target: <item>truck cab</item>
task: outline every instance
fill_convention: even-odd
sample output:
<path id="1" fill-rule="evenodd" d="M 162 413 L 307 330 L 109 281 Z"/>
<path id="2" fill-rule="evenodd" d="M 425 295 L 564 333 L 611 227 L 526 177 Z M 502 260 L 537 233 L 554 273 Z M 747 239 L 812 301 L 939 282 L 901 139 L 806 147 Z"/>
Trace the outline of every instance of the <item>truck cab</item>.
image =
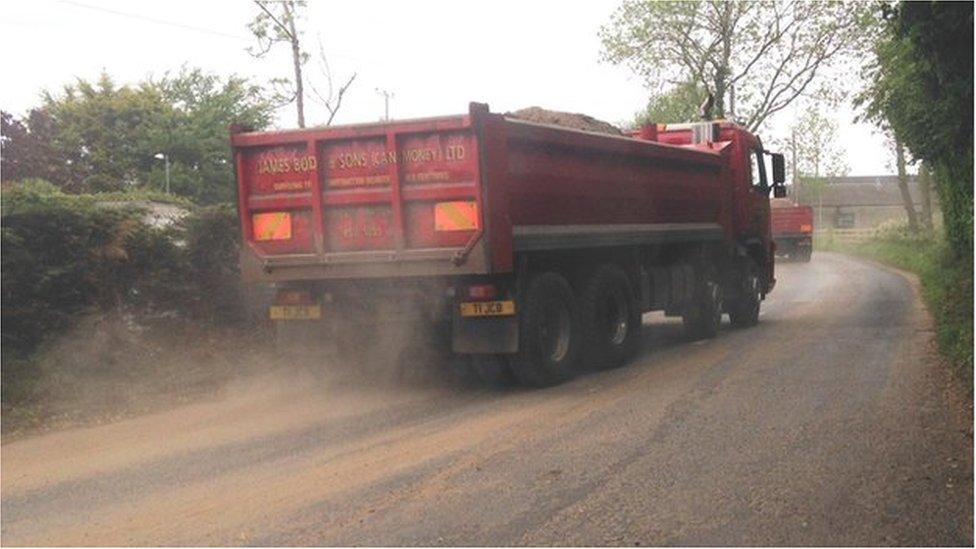
<path id="1" fill-rule="evenodd" d="M 665 143 L 688 147 L 701 146 L 711 148 L 716 143 L 727 143 L 729 159 L 732 216 L 730 233 L 735 235 L 739 242 L 757 262 L 763 265 L 768 286 L 765 291 L 771 291 L 775 283 L 774 268 L 775 246 L 770 219 L 770 193 L 775 197 L 785 196 L 785 163 L 782 154 L 774 153 L 765 149 L 759 137 L 731 121 L 718 120 L 709 122 L 676 124 L 656 124 L 653 132 L 643 128 L 635 135 L 640 138 L 650 138 Z"/>

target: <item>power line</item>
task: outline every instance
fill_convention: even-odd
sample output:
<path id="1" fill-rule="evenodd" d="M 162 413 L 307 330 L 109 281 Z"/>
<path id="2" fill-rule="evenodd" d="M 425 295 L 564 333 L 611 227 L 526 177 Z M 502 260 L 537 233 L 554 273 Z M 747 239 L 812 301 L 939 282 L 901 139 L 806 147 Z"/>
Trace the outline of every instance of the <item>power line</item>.
<path id="1" fill-rule="evenodd" d="M 180 28 L 221 37 L 247 41 L 251 39 L 245 37 L 214 30 L 171 21 L 162 20 L 151 17 L 87 4 L 70 0 L 59 0 L 61 3 L 91 10 L 144 21 L 156 24 Z"/>

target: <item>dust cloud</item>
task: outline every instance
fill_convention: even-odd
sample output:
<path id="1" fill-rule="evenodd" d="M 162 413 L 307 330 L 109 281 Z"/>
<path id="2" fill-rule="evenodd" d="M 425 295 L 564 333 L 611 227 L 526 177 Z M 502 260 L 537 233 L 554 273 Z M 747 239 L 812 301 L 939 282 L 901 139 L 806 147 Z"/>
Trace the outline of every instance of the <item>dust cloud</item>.
<path id="1" fill-rule="evenodd" d="M 343 341 L 330 329 L 305 329 L 301 337 L 286 337 L 283 345 L 276 345 L 276 328 L 267 322 L 256 322 L 252 327 L 202 328 L 185 322 L 141 323 L 135 317 L 118 314 L 90 316 L 36 354 L 29 369 L 5 374 L 5 381 L 14 378 L 18 391 L 5 391 L 2 422 L 4 442 L 44 431 L 111 422 L 191 404 L 229 402 L 268 403 L 305 400 L 326 402 L 340 397 L 350 407 L 349 396 L 355 394 L 367 401 L 417 393 L 466 390 L 476 385 L 463 360 L 442 350 L 448 349 L 417 322 L 384 323 L 370 330 L 360 329 L 352 341 Z"/>

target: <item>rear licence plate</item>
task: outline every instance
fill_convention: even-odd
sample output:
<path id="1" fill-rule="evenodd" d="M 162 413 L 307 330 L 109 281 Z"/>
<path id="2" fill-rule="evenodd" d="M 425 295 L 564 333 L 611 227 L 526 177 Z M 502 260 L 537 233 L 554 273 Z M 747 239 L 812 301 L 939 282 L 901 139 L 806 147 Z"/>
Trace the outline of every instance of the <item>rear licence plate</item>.
<path id="1" fill-rule="evenodd" d="M 506 316 L 515 314 L 515 308 L 514 301 L 490 301 L 486 302 L 466 302 L 460 304 L 460 312 L 462 317 L 483 316 Z"/>
<path id="2" fill-rule="evenodd" d="M 276 305 L 270 307 L 269 312 L 271 320 L 319 320 L 322 316 L 321 305 Z"/>

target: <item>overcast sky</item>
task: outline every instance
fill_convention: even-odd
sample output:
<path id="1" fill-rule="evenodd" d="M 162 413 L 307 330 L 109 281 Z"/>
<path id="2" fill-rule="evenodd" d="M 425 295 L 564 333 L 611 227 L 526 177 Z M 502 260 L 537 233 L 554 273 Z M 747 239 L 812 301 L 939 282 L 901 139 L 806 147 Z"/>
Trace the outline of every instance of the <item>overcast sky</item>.
<path id="1" fill-rule="evenodd" d="M 615 123 L 630 121 L 648 97 L 642 81 L 623 68 L 599 62 L 598 28 L 607 21 L 620 0 L 569 2 L 529 0 L 477 2 L 311 0 L 305 25 L 307 46 L 316 48 L 320 39 L 337 81 L 358 74 L 334 123 L 376 121 L 383 115 L 383 100 L 376 88 L 392 91 L 391 117 L 398 118 L 464 113 L 470 101 L 487 102 L 495 113 L 533 105 L 588 114 Z M 289 51 L 282 46 L 268 59 L 253 59 L 245 49 L 253 43 L 246 26 L 258 9 L 247 0 L 170 0 L 162 1 L 102 0 L 34 0 L 27 2 L 5 2 L 0 13 L 0 45 L 4 52 L 4 78 L 0 86 L 0 108 L 19 114 L 38 104 L 41 89 L 57 90 L 77 77 L 94 80 L 103 69 L 120 82 L 127 83 L 178 69 L 183 63 L 223 74 L 235 73 L 261 81 L 290 75 Z M 853 124 L 850 108 L 834 111 L 853 176 L 891 173 L 889 155 L 882 138 L 865 125 Z M 789 124 L 791 112 L 781 112 L 764 137 L 768 141 Z M 309 125 L 325 122 L 325 109 L 311 101 L 306 114 Z M 296 125 L 293 105 L 279 110 L 278 126 L 289 127 Z M 314 81 L 320 72 L 312 62 L 307 69 Z"/>

